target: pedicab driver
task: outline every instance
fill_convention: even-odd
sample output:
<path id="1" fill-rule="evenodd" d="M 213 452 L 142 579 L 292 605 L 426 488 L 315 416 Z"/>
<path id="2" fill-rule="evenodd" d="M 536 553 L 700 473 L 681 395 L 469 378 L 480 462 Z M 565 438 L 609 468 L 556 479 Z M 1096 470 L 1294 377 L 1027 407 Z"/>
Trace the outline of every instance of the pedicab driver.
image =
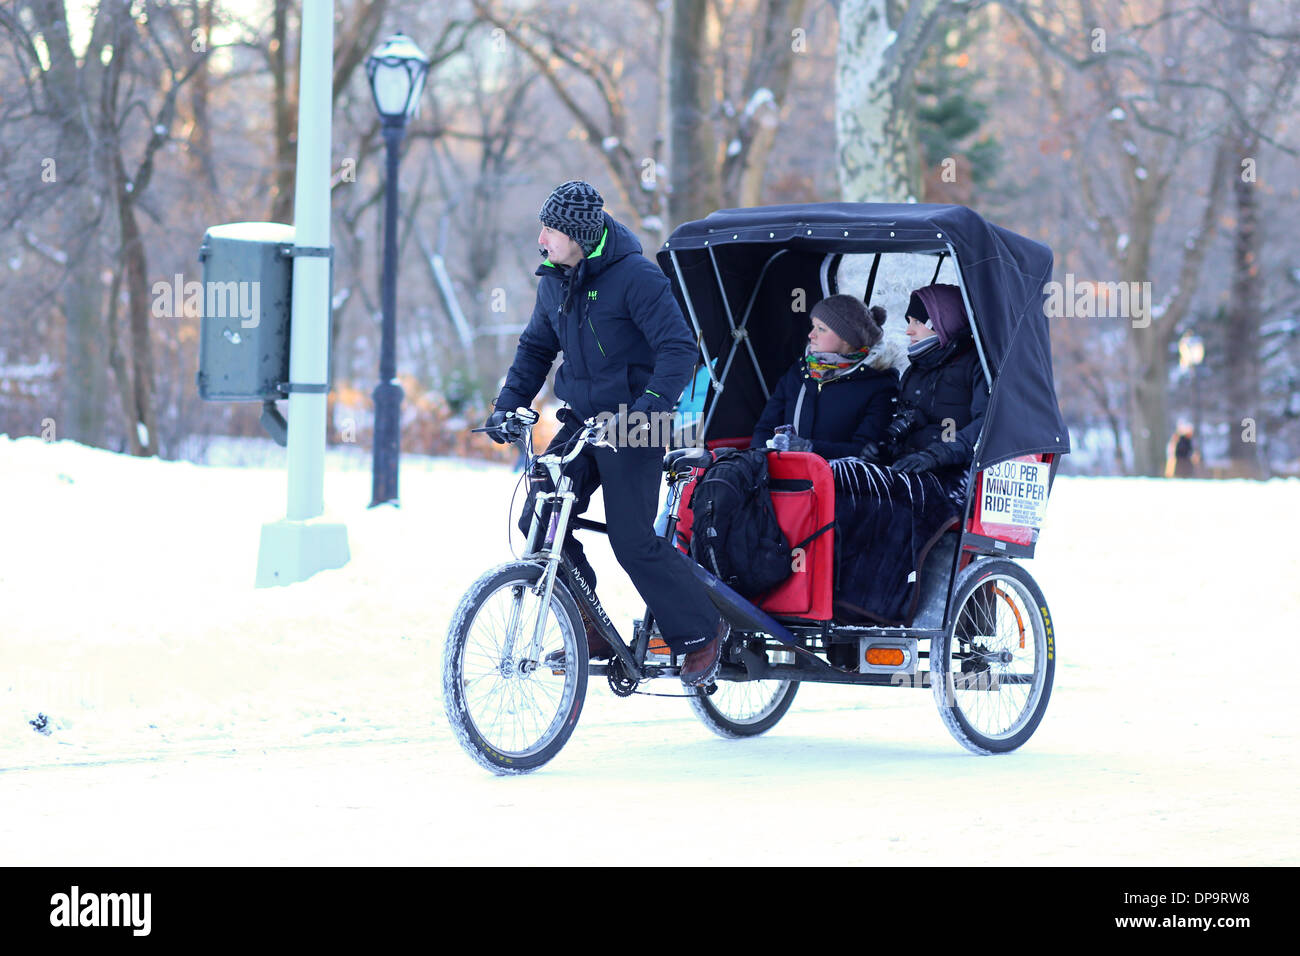
<path id="1" fill-rule="evenodd" d="M 625 418 L 633 412 L 668 413 L 693 373 L 696 346 L 663 272 L 645 256 L 631 231 L 604 212 L 601 194 L 585 181 L 568 181 L 555 188 L 540 210 L 539 252 L 544 256 L 535 306 L 487 425 L 494 441 L 507 441 L 501 428 L 508 412 L 532 403 L 560 352 L 564 353 L 554 384 L 555 394 L 573 410 L 548 447 L 556 450 L 575 436 L 584 419 L 607 413 Z M 634 437 L 620 427 L 609 438 L 618 450 L 586 446 L 568 467 L 576 497 L 572 515 L 583 514 L 596 487 L 603 486 L 608 535 L 613 552 L 653 614 L 670 649 L 685 656 L 680 678 L 689 685 L 708 684 L 716 675 L 729 628 L 674 548 L 653 530 L 664 449 L 656 443 L 665 430 L 653 428 Z M 569 533 L 562 550 L 589 587 L 595 588 L 595 576 L 579 542 Z M 536 495 L 550 480 L 535 478 L 518 525 L 527 534 Z M 611 650 L 588 623 L 588 651 L 593 659 L 610 657 Z"/>

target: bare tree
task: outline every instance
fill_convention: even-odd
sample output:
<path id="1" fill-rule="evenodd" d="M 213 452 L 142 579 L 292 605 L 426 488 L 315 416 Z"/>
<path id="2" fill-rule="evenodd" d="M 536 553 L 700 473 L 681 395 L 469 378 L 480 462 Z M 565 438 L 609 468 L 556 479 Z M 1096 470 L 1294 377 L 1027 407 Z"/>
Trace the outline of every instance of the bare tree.
<path id="1" fill-rule="evenodd" d="M 1228 423 L 1228 453 L 1233 474 L 1258 478 L 1267 464 L 1261 457 L 1258 428 L 1242 428 L 1247 421 L 1259 422 L 1262 397 L 1260 368 L 1263 285 L 1258 163 L 1268 146 L 1260 132 L 1271 128 L 1273 116 L 1287 104 L 1294 89 L 1300 56 L 1293 42 L 1289 54 L 1282 43 L 1267 37 L 1261 23 L 1255 23 L 1256 12 L 1269 19 L 1274 11 L 1257 7 L 1253 0 L 1230 0 L 1220 20 L 1229 36 L 1231 71 L 1225 79 L 1233 98 L 1234 114 L 1227 133 L 1232 156 L 1238 165 L 1231 185 L 1236 218 L 1233 235 L 1231 292 L 1225 318 L 1225 346 L 1223 358 L 1227 404 L 1231 417 Z"/>
<path id="2" fill-rule="evenodd" d="M 1132 368 L 1129 419 L 1137 473 L 1160 475 L 1169 427 L 1167 403 L 1171 345 L 1194 303 L 1236 162 L 1232 127 L 1241 114 L 1231 80 L 1233 64 L 1224 46 L 1221 20 L 1199 7 L 1177 6 L 1169 2 L 1134 4 L 1072 0 L 1034 4 L 1003 0 L 1045 55 L 1038 58 L 1040 88 L 1051 100 L 1060 119 L 1059 131 L 1069 146 L 1071 174 L 1091 228 L 1119 281 L 1129 288 L 1150 287 L 1156 302 L 1149 316 L 1132 316 L 1129 339 Z M 1199 191 L 1188 187 L 1193 176 L 1202 183 Z"/>
<path id="3" fill-rule="evenodd" d="M 36 60 L 41 111 L 59 130 L 56 155 L 50 161 L 67 176 L 59 196 L 72 229 L 65 232 L 64 280 L 69 359 L 63 388 L 73 436 L 96 443 L 102 436 L 106 365 L 114 368 L 131 453 L 150 455 L 158 453 L 146 252 L 138 224 L 159 149 L 169 140 L 180 91 L 206 58 L 206 50 L 194 51 L 175 4 L 148 3 L 138 17 L 127 4 L 103 4 L 96 10 L 86 51 L 79 59 L 72 48 L 65 5 L 52 0 L 31 0 L 1 21 L 16 42 L 27 48 L 44 47 L 48 60 Z M 97 234 L 109 209 L 115 218 L 122 272 L 114 282 L 124 282 L 130 302 L 125 350 L 117 333 L 116 298 L 110 296 L 106 326 L 100 312 L 103 294 Z"/>
<path id="4" fill-rule="evenodd" d="M 659 75 L 650 81 L 657 87 L 655 102 L 667 101 L 666 118 L 650 109 L 651 122 L 634 123 L 631 86 L 620 50 L 602 48 L 599 37 L 585 42 L 572 31 L 549 27 L 549 20 L 537 9 L 506 15 L 502 4 L 474 0 L 475 11 L 527 55 L 583 132 L 587 142 L 596 146 L 622 203 L 636 214 L 641 228 L 661 239 L 669 224 L 703 216 L 723 205 L 755 204 L 761 200 L 763 176 L 776 137 L 793 68 L 792 33 L 802 18 L 807 0 L 674 0 L 667 6 L 646 2 L 641 10 L 663 53 Z M 667 200 L 657 178 L 665 151 L 669 176 Z M 580 79 L 589 96 L 576 89 L 573 79 Z M 599 105 L 595 110 L 586 102 L 594 96 Z"/>

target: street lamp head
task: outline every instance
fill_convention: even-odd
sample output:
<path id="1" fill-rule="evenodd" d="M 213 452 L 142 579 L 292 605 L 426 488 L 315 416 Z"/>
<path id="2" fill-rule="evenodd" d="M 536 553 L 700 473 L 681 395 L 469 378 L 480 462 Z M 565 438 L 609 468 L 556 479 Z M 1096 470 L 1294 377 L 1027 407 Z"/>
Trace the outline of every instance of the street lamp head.
<path id="1" fill-rule="evenodd" d="M 416 112 L 429 64 L 428 60 L 410 38 L 399 32 L 385 40 L 366 61 L 366 69 L 376 107 L 385 122 L 404 124 Z"/>

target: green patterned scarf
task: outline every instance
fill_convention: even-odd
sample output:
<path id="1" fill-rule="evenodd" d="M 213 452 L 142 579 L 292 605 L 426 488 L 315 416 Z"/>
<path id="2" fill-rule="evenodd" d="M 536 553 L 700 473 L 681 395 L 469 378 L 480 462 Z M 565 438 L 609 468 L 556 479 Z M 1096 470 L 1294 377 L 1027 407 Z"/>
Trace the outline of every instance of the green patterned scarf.
<path id="1" fill-rule="evenodd" d="M 868 347 L 849 353 L 813 352 L 811 346 L 806 346 L 804 358 L 810 377 L 815 380 L 828 381 L 841 376 L 852 370 L 864 361 L 870 351 Z"/>

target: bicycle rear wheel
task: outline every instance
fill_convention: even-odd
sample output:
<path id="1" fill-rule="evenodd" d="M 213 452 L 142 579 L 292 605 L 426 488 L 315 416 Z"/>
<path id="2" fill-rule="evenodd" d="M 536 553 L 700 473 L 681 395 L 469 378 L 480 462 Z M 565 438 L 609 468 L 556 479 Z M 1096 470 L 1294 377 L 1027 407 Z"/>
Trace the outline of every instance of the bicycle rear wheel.
<path id="1" fill-rule="evenodd" d="M 1040 588 L 1026 570 L 1006 559 L 985 559 L 967 566 L 953 587 L 953 621 L 945 634 L 931 642 L 930 669 L 932 690 L 942 719 L 955 739 L 971 752 L 982 755 L 1011 752 L 1025 743 L 1036 730 L 1047 708 L 1054 680 L 1055 643 L 1050 614 Z"/>
<path id="2" fill-rule="evenodd" d="M 799 688 L 799 681 L 776 680 L 729 681 L 717 681 L 715 692 L 711 696 L 702 690 L 689 698 L 692 708 L 701 721 L 718 735 L 727 738 L 757 736 L 772 728 L 788 711 Z M 794 653 L 786 651 L 771 651 L 770 656 L 774 663 L 792 663 Z"/>

